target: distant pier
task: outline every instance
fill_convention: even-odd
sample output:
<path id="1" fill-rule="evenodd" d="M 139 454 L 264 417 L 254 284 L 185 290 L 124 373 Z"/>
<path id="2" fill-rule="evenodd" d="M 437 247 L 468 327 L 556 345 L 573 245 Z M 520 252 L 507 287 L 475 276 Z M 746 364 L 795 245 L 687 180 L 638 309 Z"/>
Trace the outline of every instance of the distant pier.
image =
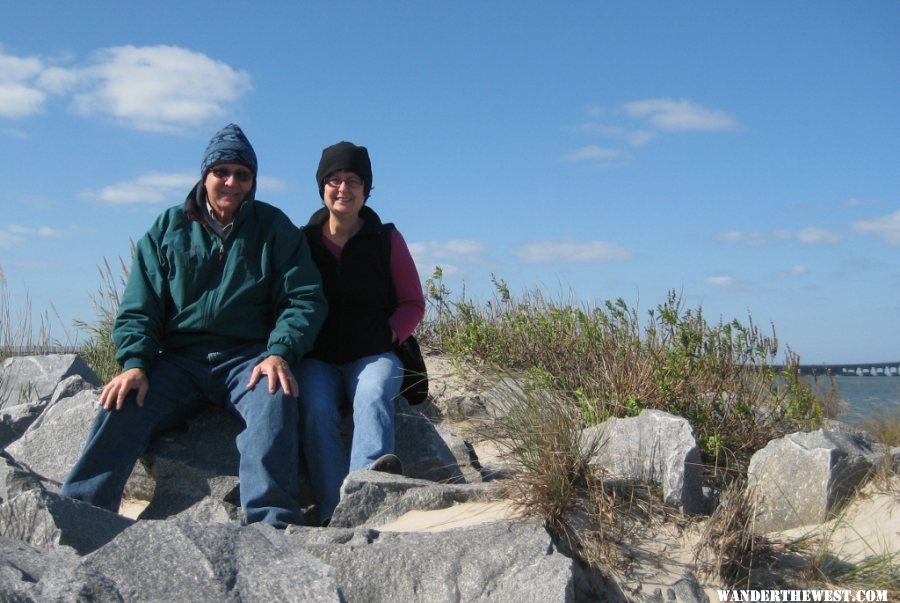
<path id="1" fill-rule="evenodd" d="M 839 364 L 799 365 L 799 370 L 801 374 L 808 374 L 822 375 L 829 374 L 835 376 L 878 376 L 895 377 L 900 376 L 900 361 L 893 362 L 864 363 L 860 364 Z"/>

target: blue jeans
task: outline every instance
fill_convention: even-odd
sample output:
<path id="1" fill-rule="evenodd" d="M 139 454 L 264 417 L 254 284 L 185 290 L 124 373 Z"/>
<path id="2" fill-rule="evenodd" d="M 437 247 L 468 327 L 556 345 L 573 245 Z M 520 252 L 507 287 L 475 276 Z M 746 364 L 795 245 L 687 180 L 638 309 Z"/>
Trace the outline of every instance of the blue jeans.
<path id="1" fill-rule="evenodd" d="M 299 366 L 301 436 L 313 492 L 319 507 L 322 521 L 329 520 L 339 501 L 341 485 L 348 472 L 368 468 L 374 460 L 385 454 L 394 452 L 395 399 L 402 384 L 403 365 L 392 351 L 384 354 L 367 356 L 349 363 L 337 365 L 313 359 L 304 359 Z M 342 408 L 346 402 L 352 403 L 354 429 L 349 456 L 341 434 Z"/>
<path id="2" fill-rule="evenodd" d="M 265 344 L 253 344 L 203 357 L 163 352 L 157 358 L 148 376 L 150 386 L 142 407 L 137 406 L 133 390 L 121 410 L 99 409 L 82 454 L 60 490 L 61 494 L 116 512 L 120 504 L 125 484 L 136 462 L 156 434 L 180 425 L 200 412 L 210 403 L 225 406 L 241 417 L 246 427 L 235 439 L 240 456 L 239 469 L 241 505 L 248 523 L 262 521 L 277 527 L 303 523 L 303 513 L 299 505 L 299 447 L 297 427 L 299 419 L 296 399 L 279 390 L 274 394 L 268 393 L 268 379 L 264 375 L 252 390 L 246 388 L 253 367 L 267 356 Z"/>

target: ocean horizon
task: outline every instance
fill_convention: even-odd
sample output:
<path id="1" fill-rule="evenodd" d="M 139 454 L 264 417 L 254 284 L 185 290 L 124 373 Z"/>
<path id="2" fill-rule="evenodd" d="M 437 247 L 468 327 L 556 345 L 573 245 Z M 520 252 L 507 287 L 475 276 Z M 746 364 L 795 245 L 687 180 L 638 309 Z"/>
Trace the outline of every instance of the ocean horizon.
<path id="1" fill-rule="evenodd" d="M 838 395 L 845 405 L 844 411 L 836 418 L 840 421 L 857 426 L 871 419 L 900 417 L 900 376 L 869 376 L 837 375 L 832 378 L 838 389 Z M 815 382 L 821 387 L 827 387 L 827 377 L 819 376 Z"/>

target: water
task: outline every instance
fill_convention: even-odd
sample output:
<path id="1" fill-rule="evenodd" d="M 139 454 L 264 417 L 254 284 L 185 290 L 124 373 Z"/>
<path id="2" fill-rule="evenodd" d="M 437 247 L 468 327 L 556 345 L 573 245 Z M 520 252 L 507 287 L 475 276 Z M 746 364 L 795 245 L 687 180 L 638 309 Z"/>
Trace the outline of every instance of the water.
<path id="1" fill-rule="evenodd" d="M 840 398 L 847 404 L 847 411 L 837 419 L 850 424 L 858 425 L 867 420 L 879 418 L 900 418 L 900 377 L 868 376 L 841 376 L 833 377 L 838 389 Z"/>

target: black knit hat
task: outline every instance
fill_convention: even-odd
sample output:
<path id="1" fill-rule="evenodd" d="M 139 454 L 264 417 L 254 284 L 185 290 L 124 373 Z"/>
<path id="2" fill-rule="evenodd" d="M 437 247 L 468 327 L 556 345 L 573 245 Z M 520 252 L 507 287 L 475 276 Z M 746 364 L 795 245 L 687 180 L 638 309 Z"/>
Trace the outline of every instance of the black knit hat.
<path id="1" fill-rule="evenodd" d="M 372 186 L 372 167 L 366 147 L 354 145 L 353 143 L 343 141 L 324 149 L 317 169 L 316 178 L 320 193 L 320 196 L 324 198 L 324 184 L 327 177 L 338 171 L 349 171 L 354 173 L 364 181 L 364 195 L 368 199 Z"/>

